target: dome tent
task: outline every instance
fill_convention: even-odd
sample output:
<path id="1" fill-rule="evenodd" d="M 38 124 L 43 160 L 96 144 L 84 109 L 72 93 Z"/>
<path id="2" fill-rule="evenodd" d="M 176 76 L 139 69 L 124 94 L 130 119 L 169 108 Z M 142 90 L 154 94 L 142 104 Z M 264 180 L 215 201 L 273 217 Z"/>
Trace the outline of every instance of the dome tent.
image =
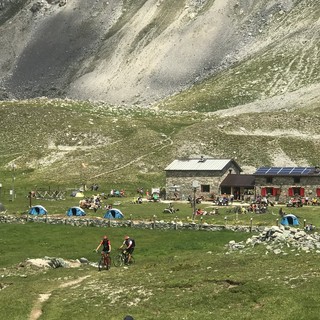
<path id="1" fill-rule="evenodd" d="M 32 215 L 45 215 L 47 214 L 47 210 L 42 206 L 40 205 L 36 205 L 32 207 L 31 207 L 28 213 Z"/>
<path id="2" fill-rule="evenodd" d="M 108 211 L 104 214 L 104 218 L 109 219 L 120 219 L 124 218 L 124 216 L 120 210 L 118 209 L 113 208 L 113 209 L 106 210 Z"/>
<path id="3" fill-rule="evenodd" d="M 82 208 L 75 206 L 73 207 L 71 207 L 67 210 L 66 215 L 69 216 L 85 216 L 86 214 L 86 213 Z"/>
<path id="4" fill-rule="evenodd" d="M 291 214 L 288 214 L 283 216 L 280 223 L 282 224 L 280 225 L 289 226 L 287 225 L 297 226 L 299 225 L 299 221 L 297 217 L 295 215 Z"/>

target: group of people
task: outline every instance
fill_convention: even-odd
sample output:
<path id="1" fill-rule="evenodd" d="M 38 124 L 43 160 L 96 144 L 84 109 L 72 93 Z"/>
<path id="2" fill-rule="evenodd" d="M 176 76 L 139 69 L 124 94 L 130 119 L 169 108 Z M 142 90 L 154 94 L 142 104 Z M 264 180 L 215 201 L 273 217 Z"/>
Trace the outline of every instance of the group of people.
<path id="1" fill-rule="evenodd" d="M 125 190 L 123 189 L 119 190 L 113 189 L 112 188 L 109 194 L 110 197 L 125 197 Z"/>
<path id="2" fill-rule="evenodd" d="M 128 257 L 127 260 L 127 264 L 129 264 L 133 253 L 135 248 L 135 240 L 127 235 L 126 235 L 122 244 L 119 249 L 124 249 L 124 250 Z M 101 254 L 104 256 L 109 256 L 111 252 L 111 242 L 107 235 L 104 235 L 98 246 L 95 250 L 97 253 L 101 246 L 102 248 Z"/>
<path id="3" fill-rule="evenodd" d="M 79 201 L 79 206 L 83 209 L 93 209 L 95 213 L 101 206 L 102 202 L 100 194 L 97 195 L 93 195 L 89 198 L 86 198 Z"/>

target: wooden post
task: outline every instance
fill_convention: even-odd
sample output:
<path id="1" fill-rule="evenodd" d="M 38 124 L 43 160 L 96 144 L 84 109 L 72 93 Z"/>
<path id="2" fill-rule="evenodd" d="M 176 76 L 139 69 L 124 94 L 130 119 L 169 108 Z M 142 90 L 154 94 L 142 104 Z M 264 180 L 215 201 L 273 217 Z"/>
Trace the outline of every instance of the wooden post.
<path id="1" fill-rule="evenodd" d="M 154 215 L 153 218 L 153 229 L 155 229 L 156 223 L 156 215 Z"/>
<path id="2" fill-rule="evenodd" d="M 251 216 L 250 221 L 250 234 L 252 231 L 253 219 Z"/>

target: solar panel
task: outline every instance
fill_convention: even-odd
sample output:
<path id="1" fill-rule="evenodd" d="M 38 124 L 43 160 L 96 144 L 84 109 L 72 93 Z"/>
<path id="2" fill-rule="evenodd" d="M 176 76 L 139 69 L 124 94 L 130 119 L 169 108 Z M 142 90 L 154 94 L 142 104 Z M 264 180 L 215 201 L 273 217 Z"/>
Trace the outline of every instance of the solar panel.
<path id="1" fill-rule="evenodd" d="M 269 170 L 269 167 L 261 167 L 254 173 L 259 174 L 264 174 L 268 171 L 266 170 Z"/>
<path id="2" fill-rule="evenodd" d="M 260 167 L 255 173 L 255 174 L 260 175 L 304 175 L 308 174 L 314 170 L 314 168 L 312 167 Z"/>
<path id="3" fill-rule="evenodd" d="M 302 174 L 306 168 L 300 167 L 296 167 L 295 169 L 294 167 L 290 173 L 293 174 Z"/>
<path id="4" fill-rule="evenodd" d="M 278 174 L 278 172 L 283 168 L 277 167 L 272 167 L 266 172 L 269 174 Z"/>
<path id="5" fill-rule="evenodd" d="M 290 172 L 295 168 L 291 167 L 284 167 L 280 169 L 278 173 L 279 174 L 286 174 L 284 175 L 290 174 Z"/>
<path id="6" fill-rule="evenodd" d="M 302 173 L 303 174 L 309 174 L 313 169 L 314 168 L 307 167 L 305 168 L 304 169 Z"/>

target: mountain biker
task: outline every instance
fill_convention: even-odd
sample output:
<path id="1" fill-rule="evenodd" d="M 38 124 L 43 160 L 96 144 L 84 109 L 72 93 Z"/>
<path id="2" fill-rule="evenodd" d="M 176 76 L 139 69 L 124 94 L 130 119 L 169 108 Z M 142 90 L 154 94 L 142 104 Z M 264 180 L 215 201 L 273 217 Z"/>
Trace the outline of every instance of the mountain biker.
<path id="1" fill-rule="evenodd" d="M 103 247 L 101 253 L 104 257 L 104 259 L 106 259 L 107 255 L 108 257 L 111 251 L 111 244 L 110 240 L 109 240 L 107 235 L 104 235 L 102 240 L 100 242 L 98 246 L 95 250 L 97 252 L 102 245 Z"/>
<path id="2" fill-rule="evenodd" d="M 125 251 L 128 255 L 127 265 L 128 263 L 129 265 L 131 258 L 132 254 L 135 248 L 135 240 L 131 238 L 127 235 L 124 237 L 124 241 L 123 243 L 120 247 L 120 249 L 124 248 L 125 246 Z"/>

